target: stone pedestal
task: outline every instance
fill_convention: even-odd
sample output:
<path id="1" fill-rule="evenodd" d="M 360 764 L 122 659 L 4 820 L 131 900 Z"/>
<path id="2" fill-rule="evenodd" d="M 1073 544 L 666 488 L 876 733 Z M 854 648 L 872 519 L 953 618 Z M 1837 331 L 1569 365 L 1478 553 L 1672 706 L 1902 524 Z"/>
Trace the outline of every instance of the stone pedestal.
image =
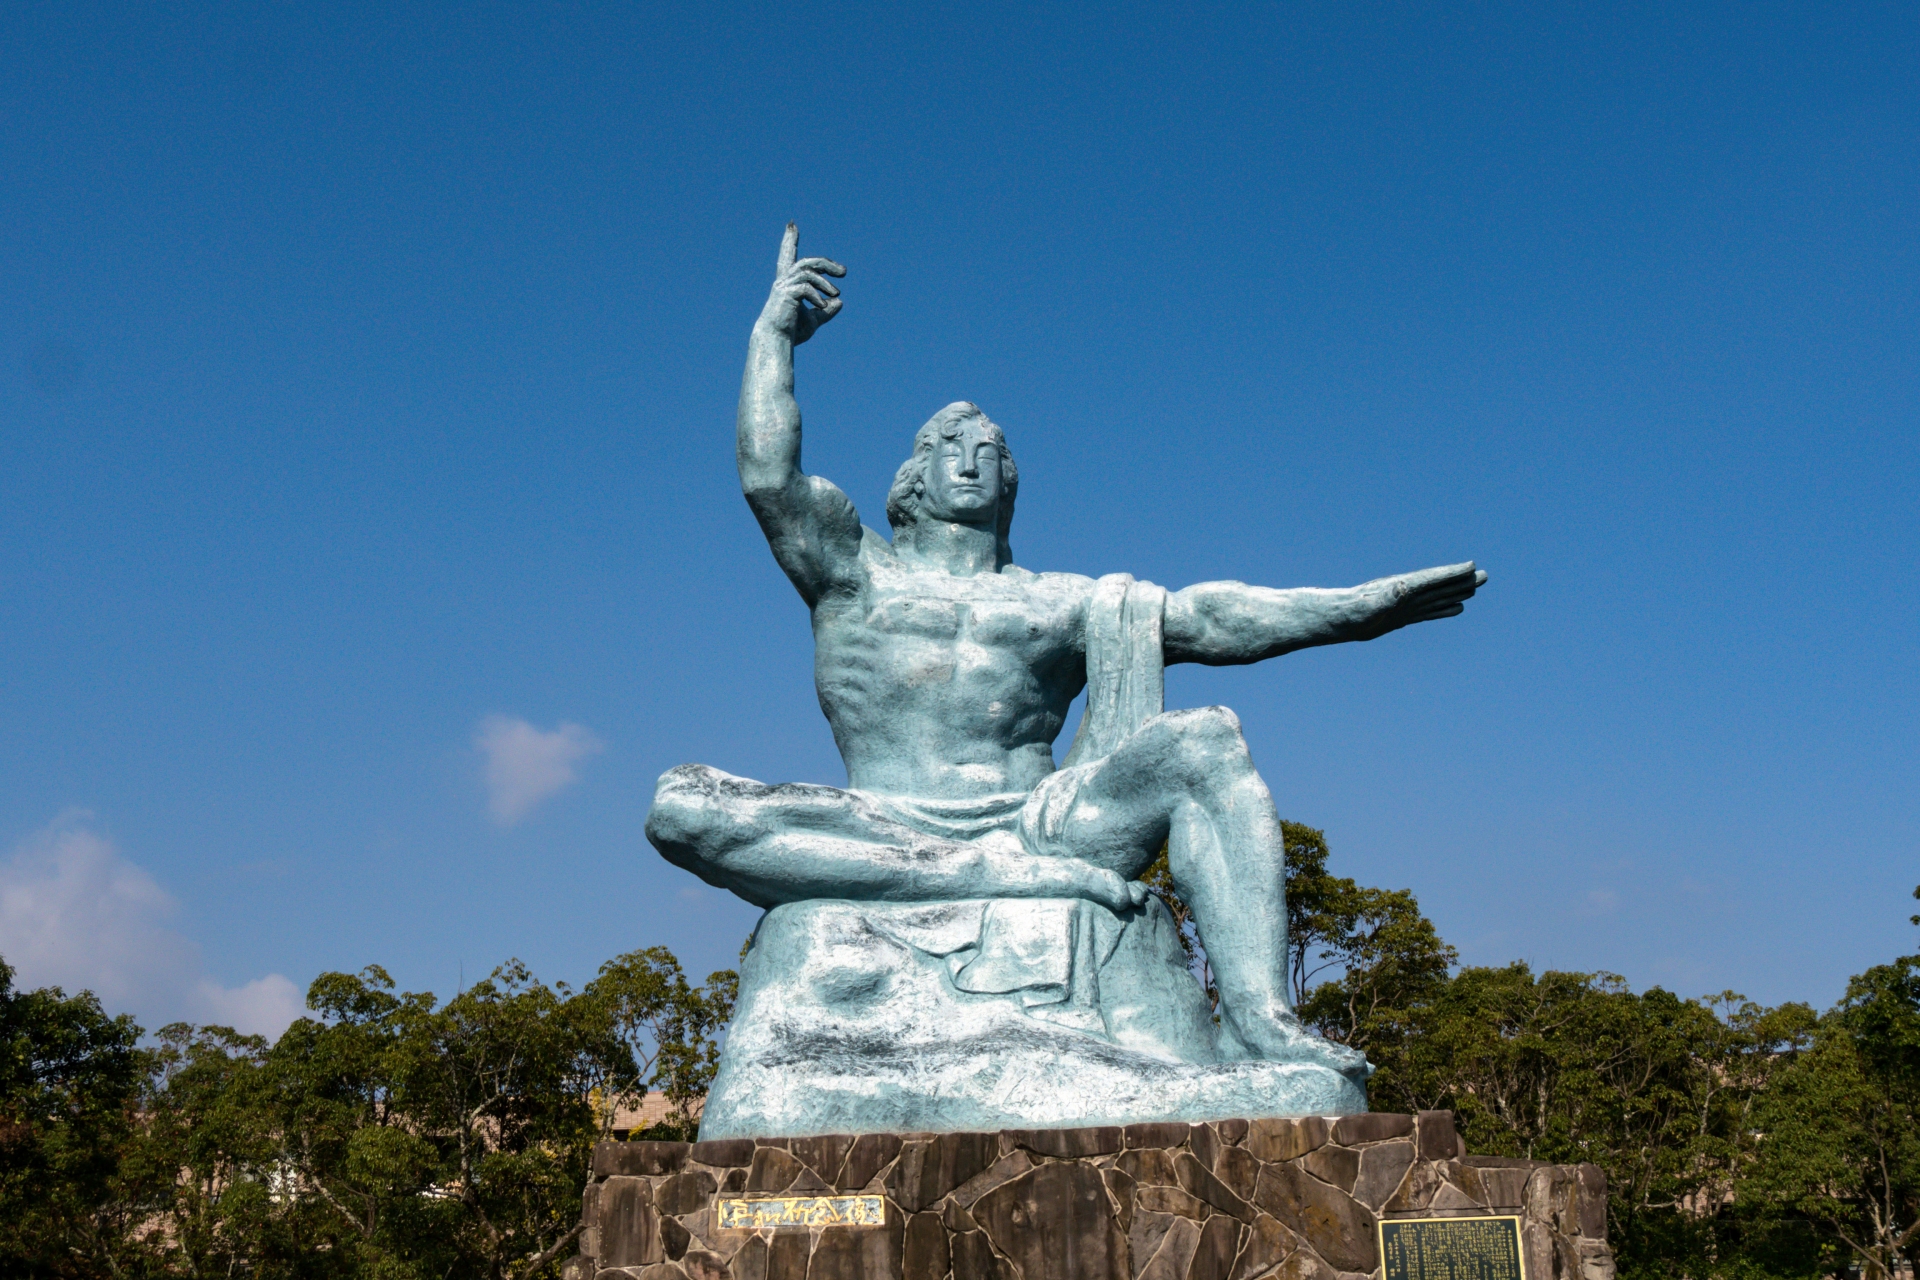
<path id="1" fill-rule="evenodd" d="M 721 1140 L 696 1143 L 606 1142 L 596 1148 L 578 1256 L 567 1262 L 566 1280 L 1285 1280 L 1354 1280 L 1379 1274 L 1376 1223 L 1382 1218 L 1518 1214 L 1528 1280 L 1612 1280 L 1615 1268 L 1605 1241 L 1605 1183 L 1597 1167 L 1471 1157 L 1461 1149 L 1449 1111 L 998 1132 Z M 875 1196 L 854 1207 L 880 1223 L 747 1228 L 722 1225 L 721 1200 Z"/>

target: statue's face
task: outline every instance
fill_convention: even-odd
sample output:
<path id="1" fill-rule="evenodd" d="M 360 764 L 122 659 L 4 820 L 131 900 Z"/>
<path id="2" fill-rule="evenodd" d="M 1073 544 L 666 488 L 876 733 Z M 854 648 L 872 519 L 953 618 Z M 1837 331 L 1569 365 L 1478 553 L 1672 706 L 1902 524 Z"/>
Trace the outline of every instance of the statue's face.
<path id="1" fill-rule="evenodd" d="M 993 523 L 1003 492 L 1001 447 L 996 434 L 976 421 L 968 421 L 953 438 L 943 437 L 936 442 L 925 474 L 921 510 L 924 516 L 937 520 L 969 524 Z"/>

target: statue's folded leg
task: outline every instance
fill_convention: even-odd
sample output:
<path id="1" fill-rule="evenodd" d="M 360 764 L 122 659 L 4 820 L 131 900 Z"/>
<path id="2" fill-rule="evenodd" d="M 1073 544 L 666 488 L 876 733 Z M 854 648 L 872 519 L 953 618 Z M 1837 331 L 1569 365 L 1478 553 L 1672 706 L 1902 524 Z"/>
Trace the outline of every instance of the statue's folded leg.
<path id="1" fill-rule="evenodd" d="M 1314 1061 L 1365 1078 L 1364 1057 L 1307 1031 L 1288 1007 L 1284 837 L 1270 793 L 1253 765 L 1236 716 L 1221 707 L 1156 714 L 1100 761 L 1068 770 L 1037 792 L 1022 820 L 1022 836 L 1035 852 L 1085 860 L 1131 878 L 1144 871 L 1165 841 L 1175 886 L 1194 914 L 1221 996 L 1221 1010 L 1228 1027 L 1252 1056 L 1277 1061 Z"/>
<path id="2" fill-rule="evenodd" d="M 1072 857 L 1032 858 L 1015 838 L 955 840 L 929 834 L 896 819 L 874 796 L 811 784 L 765 785 L 698 764 L 671 769 L 660 779 L 647 823 L 648 838 L 667 860 L 761 907 L 814 899 L 926 902 L 999 897 L 1077 897 L 1125 911 L 1140 899 L 1123 876 Z"/>

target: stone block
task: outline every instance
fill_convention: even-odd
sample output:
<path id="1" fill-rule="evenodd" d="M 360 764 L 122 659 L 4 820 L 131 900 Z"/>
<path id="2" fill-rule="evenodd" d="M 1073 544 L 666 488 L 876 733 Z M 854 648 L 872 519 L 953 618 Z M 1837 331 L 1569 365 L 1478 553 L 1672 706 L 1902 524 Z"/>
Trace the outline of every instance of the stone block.
<path id="1" fill-rule="evenodd" d="M 1399 1187 L 1415 1156 L 1415 1148 L 1412 1142 L 1394 1141 L 1368 1147 L 1361 1151 L 1355 1181 L 1350 1189 L 1355 1198 L 1372 1209 L 1379 1210 Z M 1308 1161 L 1323 1153 L 1317 1152 L 1309 1156 Z"/>
<path id="2" fill-rule="evenodd" d="M 1223 1143 L 1230 1145 L 1237 1145 L 1242 1142 L 1249 1128 L 1249 1121 L 1242 1119 L 1216 1121 L 1214 1126 Z"/>
<path id="3" fill-rule="evenodd" d="M 1244 1241 L 1229 1273 L 1228 1280 L 1249 1280 L 1266 1275 L 1270 1269 L 1281 1263 L 1300 1247 L 1300 1239 L 1294 1232 L 1268 1214 L 1260 1213 L 1249 1227 Z"/>
<path id="4" fill-rule="evenodd" d="M 1209 1171 L 1214 1167 L 1219 1151 L 1223 1145 L 1212 1127 L 1206 1124 L 1197 1124 L 1190 1127 L 1188 1144 L 1192 1153 Z"/>
<path id="5" fill-rule="evenodd" d="M 1203 1225 L 1185 1280 L 1227 1280 L 1244 1234 L 1248 1229 L 1234 1218 L 1224 1215 L 1215 1215 Z"/>
<path id="6" fill-rule="evenodd" d="M 994 1255 L 986 1234 L 980 1230 L 954 1235 L 950 1241 L 952 1273 L 956 1280 L 963 1276 L 976 1280 L 1020 1280 L 1009 1264 Z"/>
<path id="7" fill-rule="evenodd" d="M 751 1194 L 778 1194 L 787 1191 L 806 1167 L 784 1147 L 761 1146 L 754 1152 L 745 1190 Z"/>
<path id="8" fill-rule="evenodd" d="M 691 1244 L 691 1235 L 685 1226 L 673 1217 L 660 1216 L 658 1220 L 662 1247 L 668 1259 L 676 1261 L 684 1256 Z"/>
<path id="9" fill-rule="evenodd" d="M 820 1230 L 809 1261 L 808 1280 L 896 1280 L 902 1273 L 902 1225 L 897 1219 L 886 1227 L 878 1229 L 831 1225 Z"/>
<path id="10" fill-rule="evenodd" d="M 600 1239 L 600 1213 L 599 1200 L 603 1183 L 590 1181 L 583 1194 L 582 1231 L 578 1238 L 579 1253 L 588 1258 L 597 1258 L 601 1252 Z"/>
<path id="11" fill-rule="evenodd" d="M 1251 1202 L 1254 1192 L 1261 1163 L 1242 1147 L 1227 1147 L 1221 1152 L 1215 1167 L 1215 1174 L 1242 1200 Z"/>
<path id="12" fill-rule="evenodd" d="M 1184 1145 L 1191 1127 L 1183 1123 L 1155 1123 L 1128 1124 L 1123 1130 L 1125 1145 L 1129 1148 L 1169 1148 Z"/>
<path id="13" fill-rule="evenodd" d="M 978 1230 L 978 1226 L 968 1210 L 960 1206 L 949 1198 L 941 1204 L 939 1211 L 943 1225 L 950 1234 L 959 1234 Z"/>
<path id="14" fill-rule="evenodd" d="M 1296 1230 L 1322 1259 L 1341 1270 L 1370 1270 L 1378 1264 L 1374 1214 L 1351 1197 L 1291 1164 L 1269 1164 L 1261 1173 L 1255 1194 L 1258 1207 Z"/>
<path id="15" fill-rule="evenodd" d="M 858 1191 L 867 1187 L 874 1177 L 897 1157 L 901 1149 L 902 1141 L 899 1136 L 888 1134 L 869 1134 L 858 1136 L 850 1149 L 836 1187 L 846 1191 Z"/>
<path id="16" fill-rule="evenodd" d="M 1143 1185 L 1136 1188 L 1134 1204 L 1137 1213 L 1173 1214 L 1198 1221 L 1209 1216 L 1208 1205 L 1179 1186 Z"/>
<path id="17" fill-rule="evenodd" d="M 727 1259 L 717 1254 L 701 1250 L 691 1250 L 681 1259 L 680 1264 L 690 1280 L 734 1280 Z"/>
<path id="18" fill-rule="evenodd" d="M 1428 1163 L 1414 1163 L 1402 1180 L 1398 1188 L 1379 1209 L 1383 1216 L 1408 1215 L 1425 1210 L 1444 1179 L 1441 1166 Z"/>
<path id="19" fill-rule="evenodd" d="M 732 1280 L 767 1280 L 770 1248 L 767 1238 L 755 1236 L 748 1239 L 734 1254 L 730 1261 Z"/>
<path id="20" fill-rule="evenodd" d="M 1420 1111 L 1415 1118 L 1418 1150 L 1420 1159 L 1437 1161 L 1456 1158 L 1461 1152 L 1453 1112 L 1449 1110 Z"/>
<path id="21" fill-rule="evenodd" d="M 1118 1224 L 1123 1232 L 1130 1231 L 1132 1226 L 1137 1185 L 1129 1175 L 1117 1168 L 1110 1167 L 1101 1171 L 1108 1195 L 1114 1207 Z"/>
<path id="22" fill-rule="evenodd" d="M 1339 1280 L 1338 1273 L 1305 1247 L 1290 1256 L 1271 1276 L 1269 1280 Z"/>
<path id="23" fill-rule="evenodd" d="M 722 1140 L 696 1142 L 689 1148 L 688 1157 L 694 1163 L 723 1168 L 746 1167 L 752 1162 L 756 1144 L 751 1139 L 726 1139 Z"/>
<path id="24" fill-rule="evenodd" d="M 1001 1134 L 1002 1142 L 1023 1147 L 1038 1154 L 1059 1158 L 1083 1158 L 1118 1152 L 1123 1149 L 1123 1131 L 1116 1126 L 1072 1129 L 1012 1130 Z"/>
<path id="25" fill-rule="evenodd" d="M 688 1158 L 689 1144 L 681 1142 L 651 1141 L 603 1141 L 595 1144 L 593 1151 L 592 1170 L 595 1177 L 660 1175 L 674 1172 L 683 1167 Z"/>
<path id="26" fill-rule="evenodd" d="M 1549 1165 L 1537 1169 L 1530 1175 L 1526 1191 L 1525 1212 L 1528 1217 L 1551 1226 L 1557 1233 L 1569 1236 L 1580 1235 L 1579 1180 L 1576 1170 L 1570 1167 Z"/>
<path id="27" fill-rule="evenodd" d="M 1402 1114 L 1385 1113 L 1364 1113 L 1340 1117 L 1333 1125 L 1332 1141 L 1341 1145 L 1355 1145 L 1409 1136 L 1414 1130 L 1414 1117 Z"/>
<path id="28" fill-rule="evenodd" d="M 1027 1151 L 1017 1147 L 1008 1154 L 1003 1156 L 987 1169 L 976 1175 L 950 1194 L 953 1201 L 970 1210 L 979 1198 L 995 1188 L 1025 1173 L 1034 1167 L 1035 1163 Z"/>
<path id="29" fill-rule="evenodd" d="M 1178 1185 L 1171 1153 L 1164 1149 L 1156 1148 L 1144 1148 L 1125 1152 L 1115 1162 L 1114 1167 L 1123 1171 L 1141 1185 Z"/>
<path id="30" fill-rule="evenodd" d="M 1486 1206 L 1479 1204 L 1452 1183 L 1446 1182 L 1439 1186 L 1427 1209 L 1428 1213 L 1439 1216 L 1486 1213 Z"/>
<path id="31" fill-rule="evenodd" d="M 1576 1242 L 1576 1253 L 1580 1269 L 1578 1273 L 1579 1280 L 1616 1280 L 1616 1266 L 1613 1256 L 1603 1241 L 1583 1239 Z"/>
<path id="32" fill-rule="evenodd" d="M 1527 1168 L 1492 1168 L 1468 1165 L 1468 1169 L 1477 1176 L 1483 1190 L 1485 1202 L 1496 1212 L 1511 1212 L 1520 1210 L 1525 1204 L 1525 1189 L 1531 1170 Z"/>
<path id="33" fill-rule="evenodd" d="M 1524 1274 L 1531 1280 L 1572 1280 L 1556 1268 L 1556 1250 L 1550 1229 L 1543 1223 L 1536 1221 L 1522 1221 L 1522 1253 Z"/>
<path id="34" fill-rule="evenodd" d="M 1175 1215 L 1138 1211 L 1127 1228 L 1132 1273 L 1137 1276 L 1158 1250 L 1167 1233 L 1178 1219 Z"/>
<path id="35" fill-rule="evenodd" d="M 1182 1188 L 1213 1207 L 1244 1222 L 1251 1221 L 1254 1215 L 1254 1209 L 1204 1166 L 1192 1152 L 1180 1152 L 1174 1157 L 1175 1172 Z"/>
<path id="36" fill-rule="evenodd" d="M 1079 1161 L 1046 1163 L 984 1195 L 971 1210 L 998 1252 L 1010 1260 L 1024 1280 L 1127 1280 L 1127 1246 L 1098 1169 Z"/>
<path id="37" fill-rule="evenodd" d="M 937 1213 L 923 1212 L 911 1216 L 904 1227 L 902 1280 L 943 1280 L 949 1272 L 951 1261 L 946 1232 Z"/>
<path id="38" fill-rule="evenodd" d="M 1331 1123 L 1324 1117 L 1304 1117 L 1295 1119 L 1261 1119 L 1252 1121 L 1242 1145 L 1260 1160 L 1271 1162 L 1293 1160 L 1325 1144 L 1331 1131 Z"/>
<path id="39" fill-rule="evenodd" d="M 600 1266 L 610 1268 L 647 1265 L 665 1261 L 657 1214 L 654 1208 L 651 1183 L 641 1177 L 611 1176 L 601 1184 L 599 1197 L 600 1215 Z"/>
<path id="40" fill-rule="evenodd" d="M 830 1188 L 835 1185 L 855 1138 L 850 1135 L 827 1135 L 793 1139 L 788 1142 L 788 1150 L 819 1177 L 823 1187 Z"/>
<path id="41" fill-rule="evenodd" d="M 1175 1217 L 1167 1226 L 1155 1250 L 1136 1274 L 1137 1280 L 1185 1280 L 1201 1236 L 1200 1224 L 1184 1217 Z"/>
<path id="42" fill-rule="evenodd" d="M 809 1233 L 801 1231 L 775 1231 L 769 1243 L 765 1280 L 806 1280 L 811 1243 Z"/>
<path id="43" fill-rule="evenodd" d="M 1607 1184 L 1604 1172 L 1596 1165 L 1588 1163 L 1577 1166 L 1580 1195 L 1579 1235 L 1603 1241 L 1606 1234 L 1607 1210 Z"/>
<path id="44" fill-rule="evenodd" d="M 707 1208 L 717 1190 L 717 1183 L 710 1174 L 702 1170 L 693 1170 L 668 1177 L 656 1186 L 654 1197 L 657 1212 L 672 1216 L 699 1212 Z"/>
<path id="45" fill-rule="evenodd" d="M 914 1212 L 927 1208 L 990 1166 L 997 1158 L 999 1146 L 998 1134 L 986 1133 L 949 1133 L 928 1140 L 905 1143 L 886 1183 L 888 1193 L 905 1211 Z"/>
<path id="46" fill-rule="evenodd" d="M 1349 1193 L 1353 1192 L 1361 1161 L 1361 1152 L 1353 1147 L 1327 1146 L 1309 1153 L 1299 1161 L 1300 1165 L 1316 1177 Z"/>

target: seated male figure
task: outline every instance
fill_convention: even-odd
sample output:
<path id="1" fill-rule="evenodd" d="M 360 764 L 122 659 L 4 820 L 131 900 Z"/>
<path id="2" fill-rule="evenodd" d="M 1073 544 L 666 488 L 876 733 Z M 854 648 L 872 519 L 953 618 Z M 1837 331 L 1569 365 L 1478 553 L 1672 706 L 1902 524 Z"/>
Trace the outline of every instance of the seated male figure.
<path id="1" fill-rule="evenodd" d="M 1013 564 L 1008 535 L 1019 479 L 1002 431 L 971 403 L 951 404 L 920 429 L 887 499 L 893 542 L 864 527 L 842 490 L 801 470 L 801 418 L 793 392 L 793 350 L 842 309 L 834 261 L 797 257 L 797 229 L 788 226 L 772 293 L 753 331 L 739 406 L 737 448 L 742 487 L 778 561 L 812 611 L 818 695 L 847 767 L 849 787 L 766 786 L 701 766 L 680 766 L 662 777 L 646 830 L 666 858 L 762 907 L 819 899 L 904 903 L 1080 897 L 1123 914 L 1145 901 L 1139 878 L 1165 845 L 1176 887 L 1192 909 L 1218 985 L 1225 1042 L 1247 1059 L 1312 1062 L 1364 1079 L 1361 1056 L 1306 1032 L 1287 1006 L 1283 839 L 1279 819 L 1231 711 L 1218 707 L 1153 714 L 1100 758 L 1056 768 L 1052 745 L 1086 682 L 1094 578 L 1029 571 Z M 1334 590 L 1282 590 L 1217 581 L 1154 597 L 1163 662 L 1253 663 L 1308 646 L 1372 638 L 1412 623 L 1456 615 L 1487 576 L 1468 562 Z"/>

